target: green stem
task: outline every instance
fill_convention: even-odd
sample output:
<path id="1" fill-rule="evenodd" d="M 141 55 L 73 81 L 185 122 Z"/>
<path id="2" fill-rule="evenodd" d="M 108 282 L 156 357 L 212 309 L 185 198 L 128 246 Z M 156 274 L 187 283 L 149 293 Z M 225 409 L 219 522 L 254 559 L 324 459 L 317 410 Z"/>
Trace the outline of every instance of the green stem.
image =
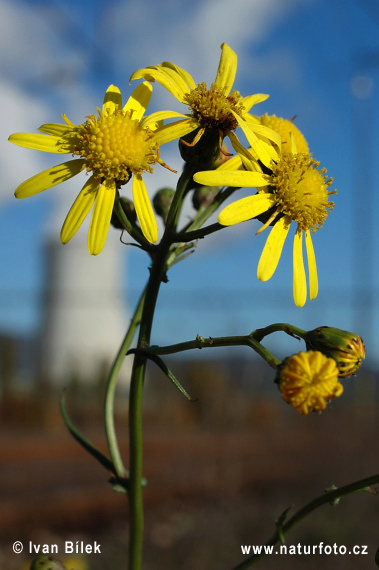
<path id="1" fill-rule="evenodd" d="M 123 209 L 120 201 L 120 197 L 117 191 L 114 206 L 114 211 L 123 227 L 129 234 L 142 248 L 148 252 L 152 252 L 156 247 L 147 240 L 139 229 L 132 225 L 132 224 L 127 217 Z"/>
<path id="2" fill-rule="evenodd" d="M 160 243 L 152 256 L 153 260 L 146 292 L 145 302 L 143 308 L 136 354 L 134 360 L 130 386 L 129 407 L 129 497 L 130 520 L 129 543 L 129 570 L 141 570 L 142 561 L 144 520 L 142 486 L 143 446 L 142 423 L 142 410 L 143 388 L 147 357 L 143 352 L 149 345 L 155 309 L 161 282 L 164 280 L 170 248 L 175 238 L 175 231 L 184 194 L 188 183 L 192 178 L 192 174 L 190 170 L 180 177 L 171 207 L 167 218 L 165 232 Z"/>
<path id="3" fill-rule="evenodd" d="M 183 228 L 181 233 L 199 229 L 209 218 L 222 204 L 229 197 L 238 189 L 234 187 L 227 187 L 216 195 L 212 203 L 205 208 L 199 210 L 193 219 Z"/>
<path id="4" fill-rule="evenodd" d="M 150 347 L 144 351 L 151 354 L 160 355 L 171 354 L 189 350 L 205 348 L 213 348 L 229 346 L 248 346 L 260 355 L 272 368 L 276 369 L 281 361 L 272 354 L 251 335 L 246 335 L 244 336 L 238 336 L 220 337 L 214 338 L 210 337 L 206 339 L 200 336 L 199 336 L 194 340 L 163 347 L 150 346 Z"/>
<path id="5" fill-rule="evenodd" d="M 264 337 L 269 335 L 275 332 L 284 332 L 289 335 L 295 337 L 299 337 L 305 340 L 307 332 L 293 325 L 288 324 L 284 323 L 276 323 L 266 327 L 253 331 L 250 336 L 256 340 L 260 342 Z"/>
<path id="6" fill-rule="evenodd" d="M 316 498 L 300 509 L 289 519 L 287 523 L 281 525 L 277 524 L 277 530 L 269 540 L 263 546 L 260 554 L 256 554 L 248 558 L 238 565 L 231 570 L 245 570 L 253 565 L 261 559 L 265 554 L 265 546 L 273 546 L 282 540 L 285 535 L 297 524 L 316 509 L 326 504 L 332 504 L 338 499 L 346 495 L 361 491 L 370 491 L 370 485 L 379 484 L 379 473 L 351 483 L 339 488 L 328 491 Z"/>
<path id="7" fill-rule="evenodd" d="M 187 167 L 183 172 L 178 181 L 177 188 L 175 193 L 173 199 L 167 218 L 165 226 L 166 226 L 165 233 L 162 239 L 162 245 L 166 240 L 172 240 L 172 234 L 176 229 L 185 192 L 188 184 L 192 179 L 194 172 L 195 174 L 196 168 L 194 167 Z"/>
<path id="8" fill-rule="evenodd" d="M 120 478 L 125 476 L 125 470 L 120 453 L 115 429 L 114 414 L 114 404 L 116 387 L 119 373 L 125 357 L 140 322 L 144 303 L 146 288 L 140 298 L 128 329 L 113 364 L 108 378 L 105 395 L 104 404 L 104 415 L 105 429 L 110 456 L 112 460 L 115 472 Z"/>

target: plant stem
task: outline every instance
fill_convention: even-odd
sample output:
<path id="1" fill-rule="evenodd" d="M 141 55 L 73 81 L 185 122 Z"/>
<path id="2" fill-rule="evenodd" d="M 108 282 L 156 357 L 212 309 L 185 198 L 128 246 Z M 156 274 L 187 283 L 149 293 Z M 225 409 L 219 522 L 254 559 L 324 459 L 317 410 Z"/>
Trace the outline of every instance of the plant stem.
<path id="1" fill-rule="evenodd" d="M 146 357 L 137 352 L 134 359 L 130 386 L 129 405 L 129 488 L 128 492 L 130 515 L 129 552 L 129 570 L 141 570 L 142 556 L 144 521 L 142 489 L 143 440 L 142 431 L 142 403 L 144 379 L 146 366 Z M 146 292 L 146 297 L 142 314 L 138 343 L 137 347 L 146 347 L 149 343 L 155 307 L 165 263 L 165 256 L 160 256 L 154 259 Z"/>
<path id="2" fill-rule="evenodd" d="M 253 565 L 261 559 L 266 554 L 264 546 L 273 546 L 283 539 L 284 536 L 299 522 L 316 509 L 325 504 L 331 504 L 338 499 L 346 495 L 361 491 L 371 491 L 370 485 L 379 484 L 379 473 L 366 478 L 353 482 L 339 488 L 328 491 L 316 498 L 300 509 L 289 519 L 287 523 L 281 525 L 277 524 L 277 530 L 269 540 L 263 546 L 260 554 L 256 554 L 248 558 L 240 564 L 234 567 L 232 570 L 245 570 Z"/>
<path id="3" fill-rule="evenodd" d="M 170 248 L 175 238 L 175 233 L 181 206 L 186 188 L 193 175 L 192 169 L 188 169 L 179 179 L 176 191 L 166 222 L 166 229 L 161 241 L 152 255 L 152 262 L 141 319 L 139 336 L 133 365 L 130 388 L 129 407 L 129 488 L 128 492 L 130 516 L 129 547 L 129 570 L 140 570 L 142 565 L 143 534 L 144 526 L 143 498 L 142 493 L 143 440 L 142 429 L 142 409 L 143 389 L 147 358 L 143 352 L 149 345 L 155 309 L 161 282 L 164 280 Z"/>
<path id="4" fill-rule="evenodd" d="M 110 456 L 112 460 L 115 472 L 118 477 L 125 477 L 125 470 L 120 453 L 115 429 L 114 414 L 114 402 L 118 376 L 125 356 L 140 322 L 144 303 L 146 287 L 140 298 L 128 329 L 113 364 L 108 378 L 104 402 L 104 415 L 105 429 Z"/>
<path id="5" fill-rule="evenodd" d="M 272 368 L 276 369 L 281 362 L 251 335 L 245 335 L 243 336 L 214 337 L 204 338 L 199 336 L 194 340 L 180 343 L 164 347 L 151 346 L 144 352 L 152 354 L 159 355 L 171 354 L 194 349 L 226 347 L 227 346 L 248 346 L 260 355 Z"/>
<path id="6" fill-rule="evenodd" d="M 260 342 L 264 337 L 269 335 L 275 332 L 284 332 L 289 335 L 294 337 L 306 338 L 307 332 L 293 325 L 285 323 L 276 323 L 266 327 L 258 329 L 252 332 L 250 336 L 256 340 Z"/>

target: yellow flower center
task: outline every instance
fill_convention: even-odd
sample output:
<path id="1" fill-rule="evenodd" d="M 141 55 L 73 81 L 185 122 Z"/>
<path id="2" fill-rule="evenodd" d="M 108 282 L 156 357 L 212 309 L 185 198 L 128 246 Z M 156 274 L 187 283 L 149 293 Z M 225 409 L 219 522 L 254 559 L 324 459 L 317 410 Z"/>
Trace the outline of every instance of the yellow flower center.
<path id="1" fill-rule="evenodd" d="M 223 132 L 230 130 L 232 131 L 236 129 L 238 124 L 234 116 L 231 112 L 232 111 L 241 116 L 244 110 L 241 94 L 234 90 L 227 96 L 225 94 L 225 88 L 220 88 L 213 84 L 209 90 L 205 83 L 201 83 L 186 96 L 186 99 L 193 116 L 198 122 L 201 128 L 221 130 Z"/>
<path id="2" fill-rule="evenodd" d="M 279 386 L 283 399 L 289 403 L 302 414 L 306 414 L 310 411 L 319 411 L 325 409 L 327 402 L 331 399 L 340 396 L 343 391 L 343 387 L 338 381 L 338 369 L 335 360 L 327 357 L 320 352 L 316 351 L 300 352 L 286 359 L 279 373 Z"/>
<path id="3" fill-rule="evenodd" d="M 127 182 L 133 173 L 152 172 L 151 164 L 155 164 L 159 159 L 158 146 L 153 137 L 153 133 L 149 128 L 140 128 L 140 122 L 132 118 L 133 110 L 126 111 L 116 110 L 112 113 L 103 113 L 98 109 L 99 117 L 92 115 L 88 116 L 87 121 L 78 127 L 78 142 L 74 146 L 73 154 L 85 158 L 87 172 L 92 171 L 95 177 Z"/>
<path id="4" fill-rule="evenodd" d="M 291 144 L 290 133 L 292 133 L 296 146 L 297 152 L 302 153 L 309 154 L 309 148 L 305 138 L 298 128 L 295 125 L 292 121 L 277 117 L 274 115 L 270 116 L 266 114 L 261 117 L 261 124 L 270 128 L 276 132 L 281 136 L 282 143 L 281 150 L 282 154 L 291 153 Z"/>
<path id="5" fill-rule="evenodd" d="M 327 180 L 325 167 L 318 171 L 319 162 L 315 161 L 307 154 L 284 154 L 278 163 L 273 166 L 272 184 L 277 204 L 277 208 L 282 213 L 289 216 L 298 223 L 301 230 L 310 229 L 314 232 L 322 226 L 328 214 L 334 207 L 334 203 L 328 201 L 328 195 L 337 193 L 334 191 L 329 193 L 327 189 L 333 181 L 332 177 Z"/>

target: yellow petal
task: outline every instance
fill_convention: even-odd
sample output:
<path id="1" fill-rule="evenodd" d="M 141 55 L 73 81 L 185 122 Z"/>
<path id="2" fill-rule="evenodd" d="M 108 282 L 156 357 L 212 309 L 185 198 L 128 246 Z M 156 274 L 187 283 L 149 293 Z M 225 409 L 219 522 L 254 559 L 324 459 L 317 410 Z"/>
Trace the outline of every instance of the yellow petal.
<path id="1" fill-rule="evenodd" d="M 268 99 L 270 95 L 264 94 L 254 94 L 243 98 L 242 104 L 244 107 L 246 112 L 247 112 L 255 105 Z"/>
<path id="2" fill-rule="evenodd" d="M 243 163 L 245 169 L 249 171 L 257 172 L 261 173 L 261 169 L 259 165 L 252 154 L 240 143 L 237 136 L 232 131 L 228 131 L 228 136 L 230 140 L 235 151 L 237 152 L 240 159 L 240 165 Z M 225 167 L 226 170 L 231 170 L 233 169 L 231 165 Z M 225 162 L 224 164 L 228 165 L 229 162 L 232 162 L 232 159 Z"/>
<path id="3" fill-rule="evenodd" d="M 307 291 L 306 279 L 303 260 L 302 247 L 302 229 L 298 227 L 295 234 L 293 250 L 293 293 L 295 305 L 301 307 L 306 303 Z"/>
<path id="4" fill-rule="evenodd" d="M 132 118 L 139 121 L 141 120 L 150 101 L 152 92 L 152 85 L 147 82 L 143 82 L 132 93 L 122 111 L 127 111 L 133 109 L 134 111 Z"/>
<path id="5" fill-rule="evenodd" d="M 229 170 L 234 171 L 240 169 L 242 166 L 242 161 L 241 156 L 238 154 L 222 163 L 217 169 L 218 171 L 222 171 Z"/>
<path id="6" fill-rule="evenodd" d="M 156 221 L 147 191 L 141 175 L 133 175 L 133 198 L 136 211 L 140 226 L 143 234 L 150 243 L 155 243 L 158 239 L 158 230 Z"/>
<path id="7" fill-rule="evenodd" d="M 316 298 L 318 293 L 318 282 L 317 269 L 315 255 L 310 232 L 308 228 L 305 232 L 305 239 L 307 255 L 308 263 L 309 282 L 310 294 L 310 299 L 312 300 Z"/>
<path id="8" fill-rule="evenodd" d="M 105 244 L 109 227 L 115 199 L 116 193 L 116 187 L 114 179 L 106 179 L 100 187 L 97 193 L 94 208 L 91 219 L 87 242 L 89 253 L 93 255 L 99 254 L 102 250 Z"/>
<path id="9" fill-rule="evenodd" d="M 283 216 L 273 227 L 267 239 L 258 264 L 257 276 L 260 281 L 266 281 L 270 279 L 274 273 L 276 269 L 282 252 L 283 246 L 289 230 L 291 219 L 289 216 Z"/>
<path id="10" fill-rule="evenodd" d="M 15 133 L 10 136 L 8 140 L 12 143 L 18 145 L 18 146 L 50 153 L 64 153 L 62 154 L 72 153 L 72 148 L 67 148 L 67 142 L 62 142 L 63 139 L 59 136 L 49 136 L 44 134 L 24 133 Z"/>
<path id="11" fill-rule="evenodd" d="M 292 130 L 289 134 L 290 137 L 291 151 L 292 154 L 297 154 L 297 147 L 295 139 L 293 135 Z"/>
<path id="12" fill-rule="evenodd" d="M 257 195 L 245 197 L 225 207 L 220 213 L 218 217 L 218 222 L 223 225 L 226 226 L 234 225 L 251 219 L 261 214 L 271 208 L 274 204 L 274 200 L 271 194 L 255 194 Z"/>
<path id="13" fill-rule="evenodd" d="M 66 124 L 49 123 L 41 125 L 38 129 L 39 131 L 43 133 L 60 137 L 65 134 L 66 134 L 74 129 L 72 129 Z"/>
<path id="14" fill-rule="evenodd" d="M 70 210 L 63 224 L 60 236 L 61 242 L 65 244 L 74 236 L 81 226 L 85 218 L 92 207 L 96 197 L 99 186 L 99 180 L 92 176 L 86 183 L 80 192 Z"/>
<path id="15" fill-rule="evenodd" d="M 188 118 L 191 116 L 173 111 L 159 111 L 146 116 L 141 122 L 141 128 L 147 127 L 154 123 L 161 122 L 164 120 L 179 117 L 184 118 Z"/>
<path id="16" fill-rule="evenodd" d="M 65 122 L 69 127 L 76 128 L 76 127 L 68 118 L 65 114 L 62 114 L 62 118 L 63 118 Z"/>
<path id="17" fill-rule="evenodd" d="M 224 42 L 221 46 L 222 51 L 219 64 L 215 81 L 215 85 L 220 88 L 225 88 L 225 95 L 227 96 L 230 92 L 232 88 L 234 81 L 237 69 L 237 56 L 235 52 Z"/>
<path id="18" fill-rule="evenodd" d="M 256 122 L 252 116 L 246 113 L 243 117 L 249 125 L 251 129 L 254 133 L 273 141 L 280 149 L 281 145 L 281 136 L 277 132 L 266 126 Z"/>
<path id="19" fill-rule="evenodd" d="M 213 171 L 202 171 L 195 174 L 193 178 L 195 182 L 207 186 L 221 186 L 244 187 L 256 187 L 267 186 L 270 180 L 270 177 L 261 173 L 241 170 L 234 171 L 222 170 L 217 169 Z"/>
<path id="20" fill-rule="evenodd" d="M 188 118 L 190 119 L 186 119 L 167 124 L 161 127 L 154 132 L 154 137 L 157 142 L 160 146 L 167 143 L 180 138 L 196 129 L 199 126 L 196 120 Z"/>
<path id="21" fill-rule="evenodd" d="M 183 103 L 185 102 L 184 96 L 191 91 L 190 89 L 180 75 L 176 73 L 170 72 L 169 68 L 165 69 L 162 64 L 161 66 L 150 67 L 138 70 L 131 75 L 130 82 L 135 79 L 144 79 L 151 82 L 156 80 L 174 96 L 178 100 Z"/>
<path id="22" fill-rule="evenodd" d="M 122 99 L 120 91 L 118 87 L 113 85 L 110 85 L 107 90 L 105 94 L 102 109 L 102 113 L 110 112 L 108 113 L 113 114 L 116 109 L 122 109 Z"/>
<path id="23" fill-rule="evenodd" d="M 78 159 L 69 161 L 48 169 L 30 178 L 19 185 L 15 192 L 15 197 L 21 199 L 29 197 L 39 193 L 63 182 L 78 174 L 83 168 L 85 163 L 85 159 Z"/>
<path id="24" fill-rule="evenodd" d="M 264 165 L 269 167 L 272 159 L 277 156 L 277 154 L 272 146 L 272 145 L 266 143 L 258 138 L 253 131 L 252 123 L 248 123 L 233 111 L 231 111 L 245 135 L 249 143 L 253 150 L 258 156 Z"/>
<path id="25" fill-rule="evenodd" d="M 170 62 L 165 61 L 167 62 L 162 63 L 161 66 L 172 70 L 182 78 L 191 90 L 196 88 L 196 84 L 191 75 L 183 69 L 176 65 Z"/>

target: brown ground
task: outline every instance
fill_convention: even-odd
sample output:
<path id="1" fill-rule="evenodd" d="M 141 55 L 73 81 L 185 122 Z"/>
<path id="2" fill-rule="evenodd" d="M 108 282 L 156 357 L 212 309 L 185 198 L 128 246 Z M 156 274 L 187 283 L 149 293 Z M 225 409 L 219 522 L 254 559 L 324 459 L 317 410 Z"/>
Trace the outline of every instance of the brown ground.
<path id="1" fill-rule="evenodd" d="M 199 415 L 195 404 L 186 402 L 168 412 L 173 403 L 160 406 L 161 415 L 146 413 L 144 473 L 149 482 L 145 490 L 146 522 L 145 570 L 228 570 L 243 560 L 241 544 L 262 544 L 272 535 L 276 518 L 291 504 L 295 504 L 292 513 L 333 484 L 339 486 L 379 471 L 378 448 L 378 425 L 374 401 L 347 400 L 343 406 L 335 402 L 321 415 L 302 417 L 270 395 L 270 401 L 263 397 L 248 408 L 241 406 L 239 421 L 232 422 L 229 416 L 223 414 L 210 425 Z M 11 551 L 14 540 L 40 544 L 79 540 L 100 542 L 102 554 L 89 556 L 87 560 L 90 570 L 126 569 L 127 504 L 124 496 L 114 493 L 108 483 L 108 473 L 81 449 L 61 425 L 58 415 L 44 427 L 4 424 L 0 436 L 0 570 L 27 569 L 33 556 L 26 553 L 17 556 Z M 286 538 L 286 544 L 312 545 L 317 543 L 346 545 L 348 551 L 355 545 L 368 545 L 368 555 L 306 555 L 268 556 L 259 562 L 259 569 L 312 569 L 367 569 L 375 567 L 374 558 L 379 542 L 379 497 L 369 493 L 360 493 L 343 499 L 338 507 L 326 506 L 309 516 L 302 527 L 294 529 Z M 105 451 L 105 442 L 101 432 L 88 423 L 82 428 Z M 120 440 L 123 452 L 127 458 L 127 441 L 125 435 Z M 120 422 L 120 433 L 127 433 L 127 426 Z"/>

